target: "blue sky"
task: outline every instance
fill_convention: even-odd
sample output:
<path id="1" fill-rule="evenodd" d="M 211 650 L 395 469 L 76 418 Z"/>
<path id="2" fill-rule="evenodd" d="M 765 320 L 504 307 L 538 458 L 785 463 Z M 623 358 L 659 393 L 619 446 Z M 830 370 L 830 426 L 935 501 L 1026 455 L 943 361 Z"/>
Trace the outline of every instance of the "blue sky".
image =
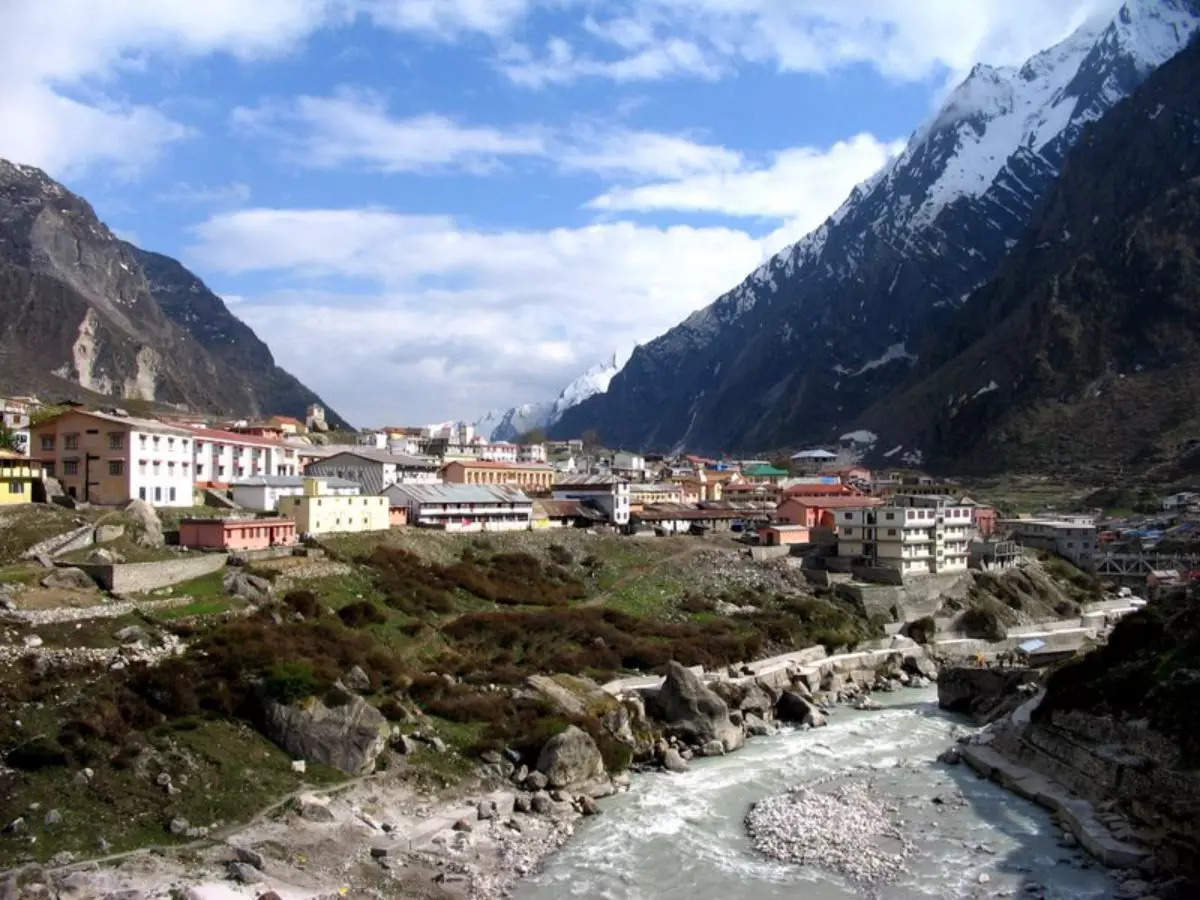
<path id="1" fill-rule="evenodd" d="M 932 0 L 823 3 L 812 0 L 644 0 L 636 3 L 569 0 L 208 0 L 203 2 L 0 0 L 0 156 L 38 165 L 89 199 L 112 229 L 141 246 L 179 257 L 269 343 L 278 360 L 358 425 L 474 418 L 487 409 L 553 397 L 566 382 L 613 351 L 651 338 L 731 287 L 764 259 L 821 222 L 857 183 L 882 166 L 976 60 L 1009 65 L 1060 39 L 1086 16 L 1115 8 L 1112 0 Z"/>

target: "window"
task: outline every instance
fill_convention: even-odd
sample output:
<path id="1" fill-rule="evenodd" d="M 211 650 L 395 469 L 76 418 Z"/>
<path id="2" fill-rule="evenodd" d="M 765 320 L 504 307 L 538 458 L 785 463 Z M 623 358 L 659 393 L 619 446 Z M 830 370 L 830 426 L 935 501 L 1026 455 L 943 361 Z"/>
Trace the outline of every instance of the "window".
<path id="1" fill-rule="evenodd" d="M 69 433 L 64 436 L 64 448 L 70 450 L 78 449 L 78 441 L 79 437 L 78 433 Z"/>
<path id="2" fill-rule="evenodd" d="M 176 488 L 172 486 L 169 490 L 169 501 L 175 501 L 176 497 Z"/>
<path id="3" fill-rule="evenodd" d="M 124 462 L 121 460 L 110 460 L 108 463 L 108 470 L 110 475 L 115 476 L 119 476 L 124 474 Z"/>
<path id="4" fill-rule="evenodd" d="M 24 482 L 19 480 L 14 480 L 9 484 L 11 494 L 24 494 L 25 490 Z"/>
<path id="5" fill-rule="evenodd" d="M 68 460 L 63 462 L 63 471 L 64 475 L 75 475 L 78 471 L 78 462 L 75 460 Z"/>
<path id="6" fill-rule="evenodd" d="M 54 449 L 55 443 L 55 437 L 52 435 L 43 435 L 41 438 L 41 449 L 44 451 L 49 451 Z"/>
<path id="7" fill-rule="evenodd" d="M 893 521 L 895 518 L 895 514 L 890 512 L 886 514 L 886 519 L 889 521 Z"/>
<path id="8" fill-rule="evenodd" d="M 897 529 L 893 528 L 889 528 L 886 533 L 890 536 L 895 536 L 897 533 Z"/>
<path id="9" fill-rule="evenodd" d="M 54 477 L 55 471 L 55 462 L 47 462 L 43 464 L 43 470 L 44 474 L 48 477 Z"/>
<path id="10" fill-rule="evenodd" d="M 124 435 L 120 432 L 110 432 L 108 436 L 109 440 L 109 449 L 114 450 L 122 450 L 124 447 Z"/>
<path id="11" fill-rule="evenodd" d="M 175 441 L 174 437 L 168 437 L 167 441 L 167 445 L 169 450 L 174 450 Z"/>
<path id="12" fill-rule="evenodd" d="M 154 487 L 154 498 L 155 502 L 161 501 L 161 487 Z"/>
<path id="13" fill-rule="evenodd" d="M 139 487 L 139 499 L 146 500 L 146 487 Z"/>

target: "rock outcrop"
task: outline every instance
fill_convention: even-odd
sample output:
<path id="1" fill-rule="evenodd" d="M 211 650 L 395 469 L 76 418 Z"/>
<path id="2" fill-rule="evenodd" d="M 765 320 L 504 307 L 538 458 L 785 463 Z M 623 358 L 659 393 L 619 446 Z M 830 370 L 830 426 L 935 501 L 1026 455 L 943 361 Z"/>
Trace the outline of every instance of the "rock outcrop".
<path id="1" fill-rule="evenodd" d="M 146 501 L 135 498 L 126 505 L 125 512 L 135 520 L 138 526 L 138 532 L 135 539 L 138 544 L 150 548 L 156 548 L 164 546 L 165 541 L 161 521 L 154 507 Z"/>
<path id="2" fill-rule="evenodd" d="M 648 712 L 664 723 L 667 731 L 692 745 L 701 746 L 715 740 L 720 741 L 727 752 L 737 749 L 744 743 L 744 731 L 730 721 L 729 710 L 724 700 L 705 685 L 699 676 L 672 660 L 668 665 L 664 682 L 657 692 L 649 695 L 646 702 Z"/>
<path id="3" fill-rule="evenodd" d="M 386 746 L 390 732 L 384 715 L 360 697 L 347 691 L 337 691 L 337 705 L 329 706 L 314 696 L 292 704 L 283 704 L 269 700 L 264 703 L 263 726 L 267 735 L 294 757 L 325 764 L 351 774 L 360 774 L 372 771 L 377 756 Z"/>
<path id="4" fill-rule="evenodd" d="M 606 774 L 604 763 L 598 748 L 591 736 L 576 726 L 572 725 L 563 731 L 551 737 L 542 748 L 537 763 L 537 770 L 545 775 L 550 788 L 567 789 L 580 787 L 605 778 Z"/>
<path id="5" fill-rule="evenodd" d="M 91 590 L 97 585 L 87 573 L 77 567 L 61 567 L 54 570 L 42 578 L 41 585 L 47 588 L 83 590 Z"/>
<path id="6" fill-rule="evenodd" d="M 969 715 L 979 724 L 991 722 L 1012 711 L 1030 696 L 1030 691 L 1040 678 L 1036 670 L 1022 667 L 1004 668 L 988 668 L 959 666 L 944 669 L 939 673 L 937 681 L 939 706 L 944 709 Z"/>

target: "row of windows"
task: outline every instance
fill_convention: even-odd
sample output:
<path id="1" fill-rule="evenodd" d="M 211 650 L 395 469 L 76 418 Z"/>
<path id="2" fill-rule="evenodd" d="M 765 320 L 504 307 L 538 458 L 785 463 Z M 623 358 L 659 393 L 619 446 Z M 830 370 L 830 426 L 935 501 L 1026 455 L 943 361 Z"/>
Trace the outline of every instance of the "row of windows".
<path id="1" fill-rule="evenodd" d="M 125 446 L 125 432 L 108 432 L 108 449 L 113 450 L 123 450 Z M 71 432 L 62 434 L 63 442 L 61 447 L 65 450 L 75 450 L 79 449 L 80 432 Z M 46 451 L 54 451 L 56 444 L 56 435 L 52 434 L 41 435 L 41 450 Z M 167 436 L 167 447 L 170 451 L 175 448 L 176 438 Z M 148 446 L 146 434 L 140 434 L 140 446 L 144 449 Z M 153 435 L 153 447 L 157 449 L 160 445 L 160 435 Z M 189 443 L 188 439 L 180 439 L 180 449 L 187 449 Z M 89 429 L 85 433 L 90 435 L 99 433 L 94 429 Z"/>
<path id="2" fill-rule="evenodd" d="M 157 486 L 153 488 L 153 502 L 161 502 L 163 498 L 163 488 Z M 172 502 L 176 500 L 176 487 L 169 487 L 167 491 L 168 500 Z M 139 488 L 139 499 L 144 500 L 148 500 L 148 489 L 144 486 Z"/>

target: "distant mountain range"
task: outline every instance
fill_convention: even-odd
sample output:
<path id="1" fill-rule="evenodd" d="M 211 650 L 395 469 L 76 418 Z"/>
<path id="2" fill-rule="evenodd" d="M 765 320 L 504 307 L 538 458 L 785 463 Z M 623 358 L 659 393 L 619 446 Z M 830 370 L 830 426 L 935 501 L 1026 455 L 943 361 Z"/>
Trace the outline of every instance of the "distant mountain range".
<path id="1" fill-rule="evenodd" d="M 477 433 L 488 439 L 511 441 L 534 429 L 546 429 L 558 422 L 567 411 L 591 397 L 605 392 L 612 378 L 629 359 L 630 351 L 616 351 L 607 359 L 593 366 L 565 387 L 554 400 L 528 403 L 501 411 L 490 411 L 474 423 Z"/>
<path id="2" fill-rule="evenodd" d="M 34 393 L 49 399 L 70 398 L 94 403 L 161 404 L 216 414 L 252 417 L 279 413 L 303 419 L 308 404 L 322 402 L 314 392 L 276 364 L 269 349 L 204 283 L 175 260 L 136 247 L 117 238 L 97 217 L 88 203 L 36 168 L 0 160 L 0 389 L 7 393 Z M 337 428 L 347 423 L 326 406 L 326 419 Z"/>
<path id="3" fill-rule="evenodd" d="M 1000 323 L 984 286 L 1001 276 L 1006 261 L 1045 221 L 1041 213 L 1057 185 L 1073 146 L 1161 65 L 1187 46 L 1200 24 L 1199 0 L 1129 0 L 1110 21 L 1087 23 L 1065 40 L 1012 69 L 977 65 L 930 120 L 913 134 L 902 154 L 856 189 L 828 221 L 751 273 L 741 284 L 653 341 L 638 347 L 605 391 L 566 411 L 550 432 L 573 436 L 594 427 L 607 444 L 652 449 L 740 450 L 751 451 L 858 438 L 876 458 L 954 464 L 959 452 L 937 416 L 925 412 L 908 421 L 896 413 L 900 397 L 948 362 L 947 350 L 983 338 Z M 924 395 L 934 410 L 986 399 L 994 416 L 1006 402 L 1043 399 L 1029 392 L 1055 389 L 1047 380 L 1013 385 L 1009 369 L 992 366 L 996 352 L 980 355 L 970 379 L 939 398 Z"/>

